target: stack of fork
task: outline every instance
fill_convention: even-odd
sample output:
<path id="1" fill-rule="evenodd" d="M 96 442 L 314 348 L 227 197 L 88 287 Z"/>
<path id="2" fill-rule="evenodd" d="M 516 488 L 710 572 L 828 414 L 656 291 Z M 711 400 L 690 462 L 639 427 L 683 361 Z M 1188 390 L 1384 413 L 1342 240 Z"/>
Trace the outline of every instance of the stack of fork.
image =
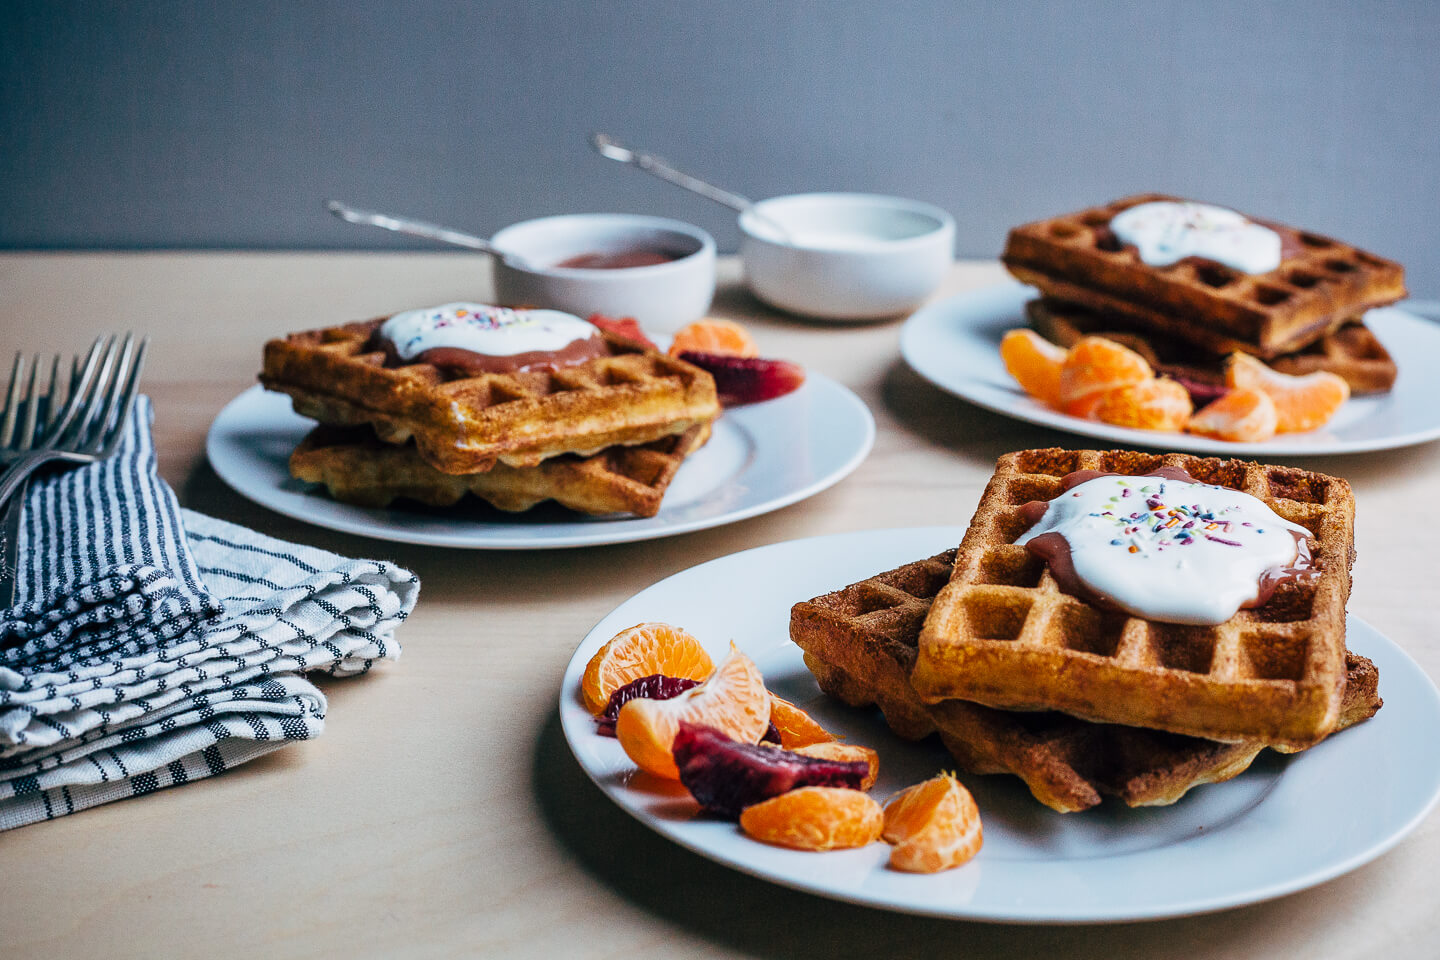
<path id="1" fill-rule="evenodd" d="M 48 380 L 40 379 L 46 365 L 37 353 L 27 367 L 24 352 L 16 353 L 0 423 L 0 507 L 5 511 L 0 520 L 0 609 L 9 607 L 14 601 L 20 509 L 28 479 L 38 468 L 58 462 L 80 466 L 109 458 L 115 450 L 133 406 L 149 340 L 128 333 L 122 338 L 113 335 L 98 337 L 85 358 L 72 357 L 66 377 L 62 358 L 57 354 L 50 360 Z"/>

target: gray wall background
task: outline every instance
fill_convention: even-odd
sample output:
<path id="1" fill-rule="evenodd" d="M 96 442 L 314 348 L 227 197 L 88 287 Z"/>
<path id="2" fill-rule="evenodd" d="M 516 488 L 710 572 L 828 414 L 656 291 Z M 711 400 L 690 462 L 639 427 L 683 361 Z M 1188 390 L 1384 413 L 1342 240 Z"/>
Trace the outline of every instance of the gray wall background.
<path id="1" fill-rule="evenodd" d="M 585 210 L 646 211 L 699 223 L 733 250 L 734 219 L 723 209 L 590 153 L 585 135 L 599 128 L 752 197 L 827 188 L 888 192 L 936 202 L 958 217 L 960 255 L 995 255 L 1009 225 L 1132 192 L 1156 189 L 1207 199 L 1337 236 L 1405 262 L 1416 295 L 1440 295 L 1440 221 L 1435 156 L 1440 130 L 1440 6 L 1432 3 L 1142 3 L 821 2 L 410 2 L 0 2 L 0 248 L 389 248 L 413 244 L 333 220 L 319 209 L 326 196 L 487 232 L 522 218 Z"/>

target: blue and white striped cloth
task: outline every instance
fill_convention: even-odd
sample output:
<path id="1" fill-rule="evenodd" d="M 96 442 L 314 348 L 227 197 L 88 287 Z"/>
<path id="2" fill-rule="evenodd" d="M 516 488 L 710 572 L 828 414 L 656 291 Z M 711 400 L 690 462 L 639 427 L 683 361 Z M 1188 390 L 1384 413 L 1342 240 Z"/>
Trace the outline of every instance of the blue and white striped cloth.
<path id="1" fill-rule="evenodd" d="M 174 494 L 156 473 L 148 398 L 138 400 L 120 450 L 109 461 L 32 481 L 21 518 L 16 606 L 0 613 L 0 831 L 209 776 L 323 730 L 326 698 L 303 674 L 317 669 L 334 676 L 354 676 L 400 654 L 392 633 L 414 606 L 420 583 L 413 574 L 383 561 L 351 559 L 289 543 L 178 507 Z"/>

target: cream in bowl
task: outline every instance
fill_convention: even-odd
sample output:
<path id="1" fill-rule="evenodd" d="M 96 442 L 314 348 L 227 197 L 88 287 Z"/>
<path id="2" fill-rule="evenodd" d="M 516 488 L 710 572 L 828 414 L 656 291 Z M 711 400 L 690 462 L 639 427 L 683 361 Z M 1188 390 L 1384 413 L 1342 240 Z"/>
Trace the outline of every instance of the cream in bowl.
<path id="1" fill-rule="evenodd" d="M 711 304 L 715 280 L 715 243 L 705 231 L 680 221 L 630 214 L 577 214 L 542 218 L 514 224 L 496 233 L 490 242 L 509 256 L 495 260 L 494 283 L 498 302 L 552 308 L 584 316 L 594 313 L 635 317 L 643 327 L 671 332 L 703 316 Z"/>
<path id="2" fill-rule="evenodd" d="M 953 262 L 954 220 L 948 213 L 932 205 L 896 197 L 853 193 L 816 193 L 782 196 L 758 202 L 740 215 L 741 252 L 747 285 L 760 300 L 779 309 L 806 316 L 833 320 L 863 320 L 895 316 L 912 311 L 936 290 Z"/>

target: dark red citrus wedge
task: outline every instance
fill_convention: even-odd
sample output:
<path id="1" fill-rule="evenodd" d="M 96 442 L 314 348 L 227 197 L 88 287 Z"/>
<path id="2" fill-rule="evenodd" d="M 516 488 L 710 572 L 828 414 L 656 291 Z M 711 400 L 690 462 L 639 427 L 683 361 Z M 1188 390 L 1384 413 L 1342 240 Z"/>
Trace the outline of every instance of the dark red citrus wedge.
<path id="1" fill-rule="evenodd" d="M 735 820 L 744 808 L 800 787 L 819 786 L 859 789 L 870 769 L 866 762 L 842 762 L 809 757 L 774 747 L 740 743 L 709 727 L 682 721 L 673 742 L 672 750 L 682 783 L 707 811 Z"/>
<path id="2" fill-rule="evenodd" d="M 596 719 L 598 734 L 615 737 L 615 727 L 621 707 L 630 700 L 643 698 L 661 700 L 670 699 L 691 688 L 698 685 L 700 681 L 687 678 L 666 676 L 662 674 L 654 674 L 638 678 L 614 690 L 610 697 L 604 710 Z"/>
<path id="3" fill-rule="evenodd" d="M 588 317 L 588 322 L 608 334 L 632 341 L 651 350 L 659 350 L 658 346 L 646 337 L 635 318 L 627 317 L 617 319 L 596 313 Z"/>
<path id="4" fill-rule="evenodd" d="M 720 402 L 725 406 L 736 406 L 773 399 L 789 393 L 800 387 L 805 379 L 804 369 L 799 365 L 788 361 L 755 357 L 743 357 L 686 351 L 679 358 L 710 372 L 715 380 Z"/>

